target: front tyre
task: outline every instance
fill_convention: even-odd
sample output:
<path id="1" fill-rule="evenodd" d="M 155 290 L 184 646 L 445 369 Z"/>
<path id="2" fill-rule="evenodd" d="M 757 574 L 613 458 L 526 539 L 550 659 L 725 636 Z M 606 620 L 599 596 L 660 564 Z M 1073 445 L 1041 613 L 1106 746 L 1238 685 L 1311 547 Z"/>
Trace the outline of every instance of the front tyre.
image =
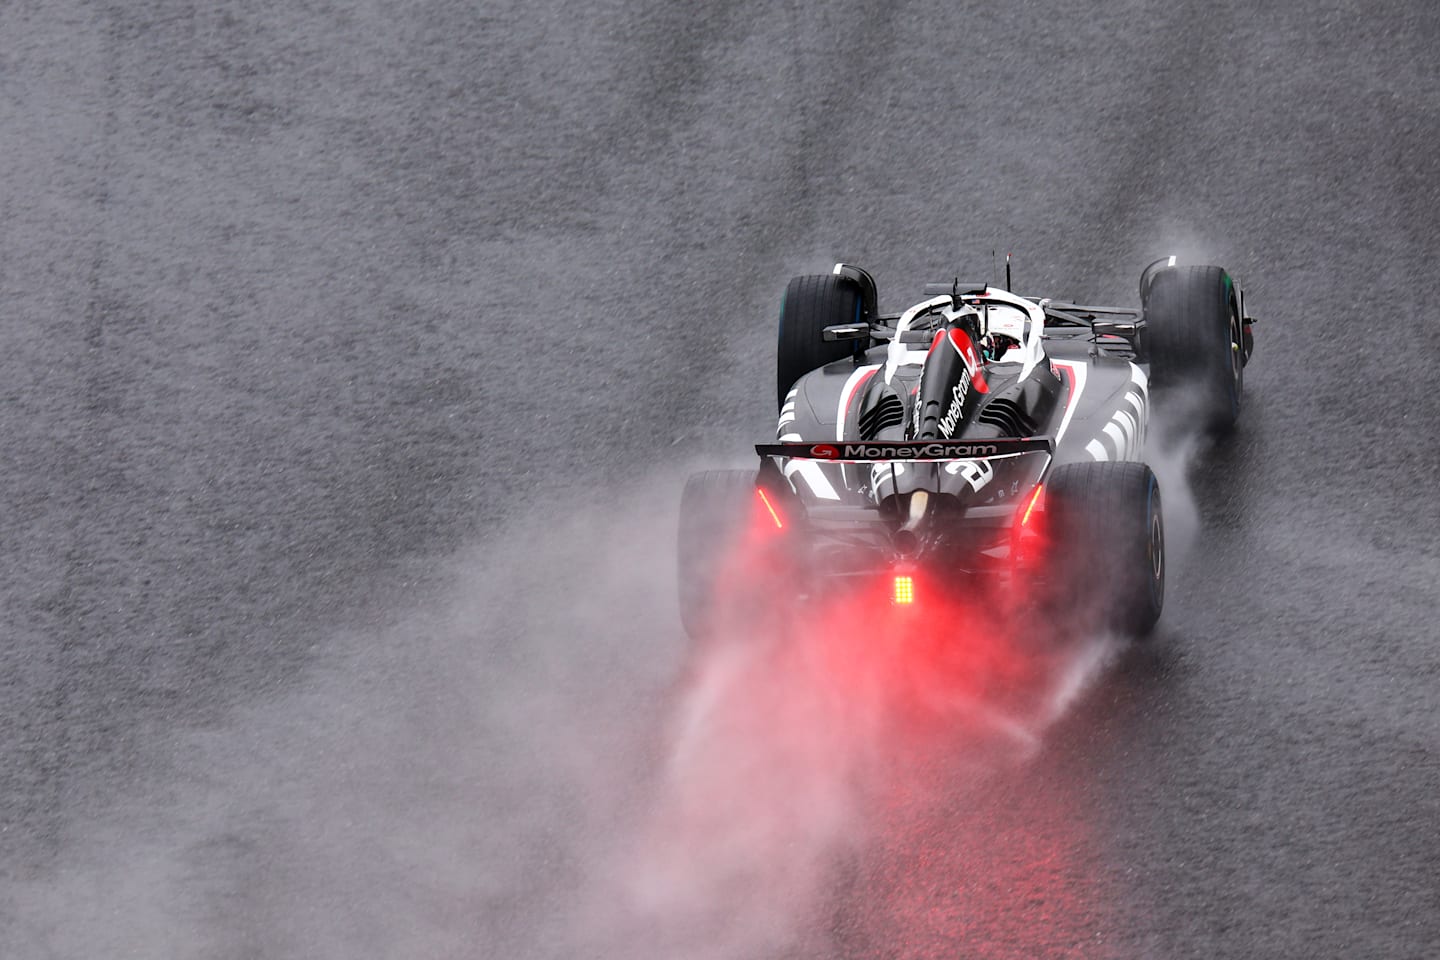
<path id="1" fill-rule="evenodd" d="M 1146 464 L 1128 462 L 1080 462 L 1057 467 L 1045 482 L 1045 515 L 1053 564 L 1053 589 L 1062 601 L 1061 612 L 1089 629 L 1098 627 L 1136 638 L 1149 634 L 1162 612 L 1165 580 L 1164 532 L 1160 491 L 1155 475 Z"/>
<path id="2" fill-rule="evenodd" d="M 1168 266 L 1147 270 L 1141 284 L 1146 346 L 1157 411 L 1176 414 L 1213 433 L 1232 430 L 1240 413 L 1243 388 L 1244 330 L 1234 283 L 1225 270 L 1216 266 Z"/>

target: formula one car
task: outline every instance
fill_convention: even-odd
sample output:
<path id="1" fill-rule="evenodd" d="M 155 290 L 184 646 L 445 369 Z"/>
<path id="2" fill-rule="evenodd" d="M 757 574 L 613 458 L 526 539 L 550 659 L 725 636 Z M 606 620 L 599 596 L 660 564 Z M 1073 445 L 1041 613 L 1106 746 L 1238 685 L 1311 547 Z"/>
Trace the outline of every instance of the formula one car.
<path id="1" fill-rule="evenodd" d="M 728 606 L 778 602 L 790 610 L 840 596 L 877 596 L 901 612 L 931 597 L 957 594 L 1059 615 L 1071 623 L 1138 636 L 1149 632 L 1162 612 L 1165 581 L 1164 534 L 1159 483 L 1144 458 L 1152 411 L 1215 434 L 1232 428 L 1240 412 L 1244 369 L 1254 345 L 1242 290 L 1220 267 L 1177 265 L 1174 256 L 1151 264 L 1140 276 L 1140 308 L 1101 307 L 1023 296 L 982 283 L 927 284 L 925 298 L 896 316 L 878 313 L 876 281 L 860 267 L 837 263 L 831 274 L 795 277 L 786 288 L 780 316 L 777 367 L 777 442 L 758 444 L 759 470 L 709 471 L 691 476 L 682 494 L 678 549 L 680 611 L 690 636 L 705 636 Z"/>

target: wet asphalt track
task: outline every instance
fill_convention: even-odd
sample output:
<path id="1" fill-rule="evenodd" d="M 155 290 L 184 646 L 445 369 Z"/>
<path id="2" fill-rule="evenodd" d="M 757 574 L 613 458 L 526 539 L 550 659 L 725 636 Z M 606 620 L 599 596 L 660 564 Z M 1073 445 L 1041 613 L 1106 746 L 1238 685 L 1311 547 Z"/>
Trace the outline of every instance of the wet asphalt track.
<path id="1" fill-rule="evenodd" d="M 494 734 L 492 704 L 546 702 L 545 670 L 514 667 L 534 644 L 588 666 L 564 694 L 651 703 L 679 656 L 673 609 L 641 601 L 602 654 L 536 635 L 546 603 L 560 625 L 614 613 L 576 600 L 569 571 L 623 568 L 597 537 L 530 552 L 545 521 L 616 510 L 636 484 L 673 489 L 649 467 L 730 457 L 770 427 L 772 314 L 786 277 L 845 257 L 872 269 L 890 306 L 957 269 L 984 271 L 991 248 L 1013 249 L 1024 290 L 1128 303 L 1142 263 L 1169 251 L 1231 267 L 1261 322 L 1241 432 L 1194 474 L 1199 513 L 1154 645 L 1126 655 L 1052 732 L 1040 757 L 909 821 L 853 864 L 797 957 L 1433 957 L 1440 953 L 1440 530 L 1435 325 L 1440 247 L 1440 14 L 1431 3 L 1169 3 L 961 5 L 575 4 L 94 3 L 16 0 L 0 7 L 0 602 L 0 953 L 6 956 L 560 956 L 567 951 L 544 920 L 567 893 L 564 846 L 543 840 L 585 804 L 513 756 L 547 751 Z M 504 585 L 529 583 L 525 617 Z M 422 613 L 449 604 L 449 627 Z"/>

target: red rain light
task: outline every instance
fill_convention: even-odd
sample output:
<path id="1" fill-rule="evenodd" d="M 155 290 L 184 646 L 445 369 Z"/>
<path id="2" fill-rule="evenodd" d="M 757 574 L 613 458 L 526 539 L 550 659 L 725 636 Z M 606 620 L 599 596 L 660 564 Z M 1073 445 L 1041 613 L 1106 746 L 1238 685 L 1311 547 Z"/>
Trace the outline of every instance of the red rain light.
<path id="1" fill-rule="evenodd" d="M 783 522 L 763 489 L 757 487 L 756 490 L 759 497 L 774 522 L 777 529 L 783 529 Z"/>
<path id="2" fill-rule="evenodd" d="M 914 601 L 914 585 L 913 578 L 908 575 L 898 575 L 893 578 L 892 595 L 892 603 L 899 605 L 911 605 Z"/>
<path id="3" fill-rule="evenodd" d="M 1036 508 L 1037 504 L 1043 504 L 1043 484 L 1037 484 L 1023 513 L 1021 520 L 1021 527 L 1025 526 L 1028 522 L 1034 509 Z"/>

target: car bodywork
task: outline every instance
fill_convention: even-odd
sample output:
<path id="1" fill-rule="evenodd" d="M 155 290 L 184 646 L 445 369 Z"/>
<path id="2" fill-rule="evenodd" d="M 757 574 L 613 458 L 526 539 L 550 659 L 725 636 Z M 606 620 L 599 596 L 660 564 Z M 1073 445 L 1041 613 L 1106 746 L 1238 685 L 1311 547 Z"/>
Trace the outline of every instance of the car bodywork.
<path id="1" fill-rule="evenodd" d="M 984 284 L 929 285 L 927 299 L 894 316 L 873 315 L 873 281 L 857 268 L 837 263 L 834 275 L 851 278 L 864 290 L 869 322 L 828 326 L 825 339 L 852 339 L 853 354 L 803 375 L 783 399 L 775 443 L 759 444 L 760 486 L 770 507 L 802 527 L 800 568 L 825 580 L 926 565 L 956 573 L 1014 576 L 1017 538 L 1046 476 L 1059 464 L 1088 461 L 1143 461 L 1151 415 L 1143 312 L 1120 307 L 1096 307 L 1025 297 Z"/>

